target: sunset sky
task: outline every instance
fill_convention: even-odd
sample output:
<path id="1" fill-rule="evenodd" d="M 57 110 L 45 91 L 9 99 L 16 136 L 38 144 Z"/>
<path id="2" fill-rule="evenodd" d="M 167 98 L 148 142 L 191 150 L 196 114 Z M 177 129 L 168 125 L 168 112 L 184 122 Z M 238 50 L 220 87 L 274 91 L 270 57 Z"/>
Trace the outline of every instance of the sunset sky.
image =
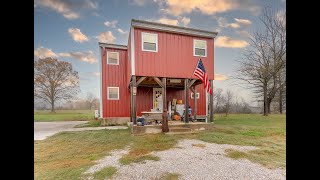
<path id="1" fill-rule="evenodd" d="M 274 7 L 280 14 L 285 8 L 285 0 L 184 0 L 75 0 L 34 0 L 34 59 L 50 56 L 66 61 L 71 62 L 75 70 L 79 72 L 81 92 L 78 97 L 85 97 L 88 92 L 92 92 L 98 97 L 100 96 L 99 65 L 100 55 L 99 53 L 98 42 L 103 42 L 127 45 L 129 31 L 131 19 L 138 19 L 188 27 L 219 32 L 215 40 L 215 77 L 214 86 L 218 88 L 229 89 L 238 95 L 243 97 L 250 103 L 253 99 L 253 95 L 249 90 L 241 88 L 228 78 L 234 74 L 237 64 L 235 61 L 240 57 L 240 53 L 248 44 L 248 33 L 253 31 L 261 26 L 258 18 L 265 6 Z"/>

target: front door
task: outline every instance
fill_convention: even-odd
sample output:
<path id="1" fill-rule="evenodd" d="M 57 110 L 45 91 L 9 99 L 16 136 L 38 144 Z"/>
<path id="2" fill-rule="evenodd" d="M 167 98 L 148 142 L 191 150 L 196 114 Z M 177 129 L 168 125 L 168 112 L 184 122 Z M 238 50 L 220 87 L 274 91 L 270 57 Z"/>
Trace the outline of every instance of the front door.
<path id="1" fill-rule="evenodd" d="M 153 88 L 153 108 L 154 110 L 162 112 L 163 104 L 162 92 L 162 88 Z"/>

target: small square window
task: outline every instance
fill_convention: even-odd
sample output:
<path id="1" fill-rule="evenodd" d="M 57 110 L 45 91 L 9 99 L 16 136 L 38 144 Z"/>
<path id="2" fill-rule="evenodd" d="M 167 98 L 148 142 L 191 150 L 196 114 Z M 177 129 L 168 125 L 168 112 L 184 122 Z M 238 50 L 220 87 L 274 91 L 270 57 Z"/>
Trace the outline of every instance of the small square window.
<path id="1" fill-rule="evenodd" d="M 207 56 L 207 41 L 203 40 L 195 40 L 194 38 L 193 45 L 194 56 L 198 56 L 205 57 Z"/>
<path id="2" fill-rule="evenodd" d="M 119 52 L 107 52 L 107 64 L 112 65 L 119 65 Z"/>
<path id="3" fill-rule="evenodd" d="M 144 51 L 157 52 L 158 50 L 158 36 L 157 34 L 147 33 L 142 32 L 142 51 Z"/>
<path id="4" fill-rule="evenodd" d="M 108 95 L 108 100 L 119 100 L 119 87 L 108 87 L 108 93 L 107 91 Z"/>

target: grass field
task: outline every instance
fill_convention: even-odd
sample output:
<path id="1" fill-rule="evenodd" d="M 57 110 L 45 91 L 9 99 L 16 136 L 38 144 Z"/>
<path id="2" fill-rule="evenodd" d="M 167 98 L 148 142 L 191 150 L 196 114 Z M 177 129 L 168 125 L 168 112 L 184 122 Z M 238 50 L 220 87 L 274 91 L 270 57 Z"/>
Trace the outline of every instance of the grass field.
<path id="1" fill-rule="evenodd" d="M 34 167 L 35 179 L 81 179 L 82 175 L 89 167 L 93 166 L 95 161 L 105 156 L 111 151 L 115 149 L 122 149 L 130 145 L 130 151 L 128 155 L 123 156 L 119 161 L 123 164 L 128 164 L 143 161 L 147 159 L 159 161 L 158 157 L 147 155 L 152 151 L 160 151 L 168 149 L 176 145 L 177 141 L 184 138 L 197 139 L 213 143 L 241 145 L 251 145 L 256 146 L 260 149 L 245 153 L 232 150 L 226 150 L 228 158 L 246 158 L 253 162 L 258 163 L 270 168 L 285 167 L 286 159 L 286 130 L 285 115 L 272 115 L 265 117 L 258 115 L 246 115 L 240 114 L 238 115 L 231 115 L 227 117 L 220 115 L 215 116 L 215 129 L 211 132 L 206 132 L 190 135 L 181 135 L 169 136 L 161 134 L 138 136 L 132 136 L 130 129 L 124 130 L 117 130 L 107 131 L 103 130 L 97 131 L 67 132 L 60 133 L 41 141 L 35 141 L 34 148 L 35 155 L 34 158 Z M 117 172 L 110 168 L 96 175 L 97 179 L 108 177 Z"/>
<path id="2" fill-rule="evenodd" d="M 35 111 L 34 114 L 34 121 L 37 122 L 42 122 L 61 121 L 79 121 L 83 120 L 87 121 L 95 119 L 94 118 L 94 110 L 56 110 L 56 112 L 54 113 L 49 112 L 51 111 L 40 110 L 42 111 Z"/>

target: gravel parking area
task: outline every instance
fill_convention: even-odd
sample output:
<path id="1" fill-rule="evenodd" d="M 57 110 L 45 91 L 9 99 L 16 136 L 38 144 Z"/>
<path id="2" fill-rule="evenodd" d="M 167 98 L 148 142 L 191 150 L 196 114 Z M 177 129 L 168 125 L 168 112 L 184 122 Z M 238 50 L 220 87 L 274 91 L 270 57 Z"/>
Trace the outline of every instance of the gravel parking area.
<path id="1" fill-rule="evenodd" d="M 176 147 L 165 151 L 153 152 L 150 154 L 160 157 L 160 161 L 152 161 L 148 160 L 144 163 L 136 163 L 129 165 L 121 165 L 117 162 L 124 154 L 128 153 L 128 149 L 122 150 L 117 153 L 114 151 L 111 156 L 109 156 L 97 162 L 98 164 L 89 169 L 87 173 L 92 173 L 96 170 L 101 169 L 106 166 L 113 166 L 118 169 L 116 174 L 113 179 L 129 180 L 134 179 L 147 179 L 145 180 L 157 179 L 166 173 L 176 173 L 180 174 L 179 179 L 183 179 L 187 180 L 194 179 L 250 179 L 286 179 L 286 173 L 285 169 L 269 169 L 260 165 L 260 164 L 253 163 L 246 159 L 241 159 L 237 160 L 229 158 L 225 156 L 225 149 L 232 149 L 240 151 L 247 151 L 257 149 L 255 146 L 240 146 L 221 144 L 208 143 L 198 140 L 181 140 Z M 192 144 L 197 144 L 200 146 L 195 146 Z"/>

